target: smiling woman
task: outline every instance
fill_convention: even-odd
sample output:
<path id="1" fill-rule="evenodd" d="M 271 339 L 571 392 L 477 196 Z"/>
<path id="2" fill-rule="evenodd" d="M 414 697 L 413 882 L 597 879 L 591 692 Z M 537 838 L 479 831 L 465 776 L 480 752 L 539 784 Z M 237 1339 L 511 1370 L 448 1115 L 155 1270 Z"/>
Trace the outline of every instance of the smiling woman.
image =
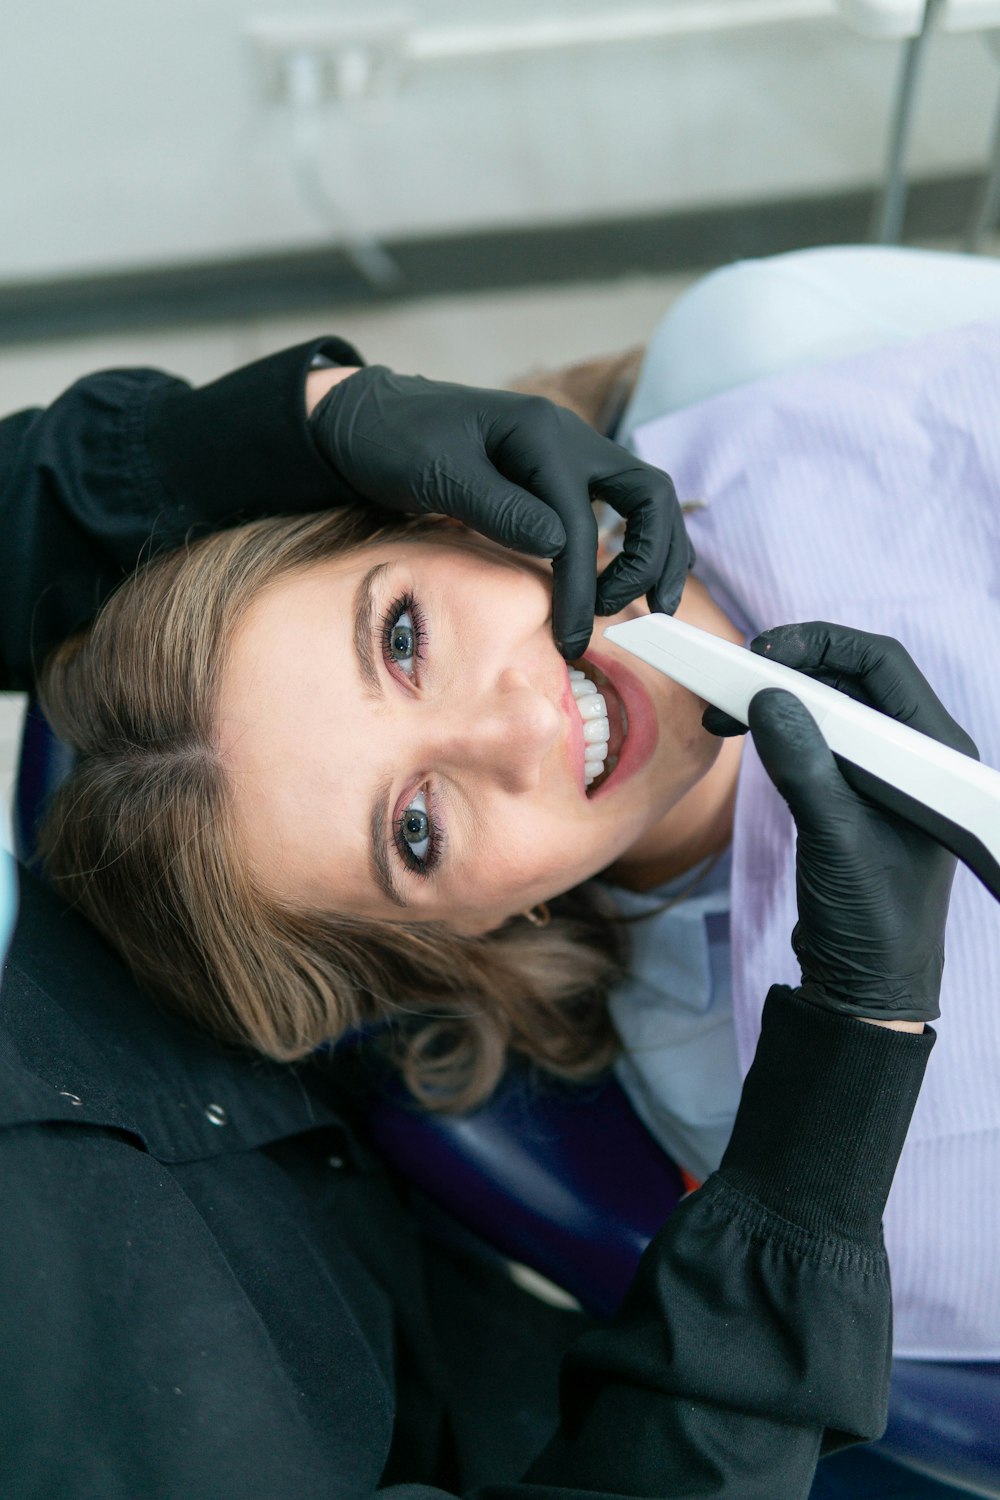
<path id="1" fill-rule="evenodd" d="M 465 1105 L 488 1094 L 511 1047 L 570 1077 L 602 1067 L 617 1048 L 604 1000 L 618 967 L 618 938 L 581 883 L 635 849 L 640 866 L 710 828 L 733 790 L 738 743 L 724 747 L 700 728 L 700 702 L 659 677 L 645 684 L 600 641 L 574 671 L 602 684 L 619 764 L 587 787 L 587 738 L 597 691 L 578 700 L 551 636 L 549 569 L 447 524 L 389 519 L 369 509 L 265 521 L 217 535 L 153 562 L 118 591 L 90 630 L 55 653 L 42 682 L 45 711 L 79 759 L 48 816 L 42 847 L 50 875 L 122 953 L 145 984 L 219 1033 L 282 1059 L 297 1058 L 363 1023 L 390 1022 L 412 1087 L 430 1103 Z M 542 934 L 520 918 L 536 902 L 560 897 L 553 923 Z M 705 597 L 690 604 L 699 617 L 714 609 Z"/>
<path id="2" fill-rule="evenodd" d="M 594 648 L 571 675 L 551 640 L 549 568 L 449 527 L 374 543 L 283 574 L 251 603 L 234 633 L 218 685 L 214 734 L 242 844 L 261 887 L 283 902 L 390 923 L 429 921 L 468 937 L 496 931 L 521 912 L 583 883 L 658 829 L 656 845 L 665 855 L 674 840 L 661 823 L 716 760 L 720 742 L 700 729 L 701 701 L 650 672 L 643 681 L 596 632 Z M 722 765 L 731 791 L 735 766 L 729 756 Z"/>
<path id="3" fill-rule="evenodd" d="M 741 741 L 721 742 L 700 728 L 701 701 L 602 643 L 600 620 L 588 655 L 569 670 L 552 642 L 550 569 L 444 522 L 388 520 L 369 509 L 264 521 L 218 535 L 155 561 L 117 592 L 89 632 L 64 646 L 49 663 L 42 687 L 44 707 L 59 735 L 77 749 L 77 766 L 51 808 L 42 841 L 48 871 L 154 990 L 221 1034 L 281 1059 L 297 1058 L 360 1024 L 391 1020 L 411 1085 L 426 1101 L 466 1106 L 490 1091 L 511 1047 L 570 1077 L 605 1065 L 617 1048 L 604 1001 L 619 966 L 619 941 L 585 882 L 614 864 L 619 881 L 641 887 L 693 862 L 727 841 Z M 680 613 L 739 638 L 693 579 Z M 555 901 L 555 921 L 541 934 L 521 918 L 540 901 Z"/>

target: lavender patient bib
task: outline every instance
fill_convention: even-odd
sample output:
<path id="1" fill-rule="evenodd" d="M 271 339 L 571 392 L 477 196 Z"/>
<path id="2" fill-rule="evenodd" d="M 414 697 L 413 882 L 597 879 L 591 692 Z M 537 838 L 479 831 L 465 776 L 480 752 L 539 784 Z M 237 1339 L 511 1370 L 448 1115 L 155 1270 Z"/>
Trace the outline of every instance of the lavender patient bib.
<path id="1" fill-rule="evenodd" d="M 696 573 L 748 637 L 769 625 L 820 618 L 900 638 L 950 712 L 974 736 L 984 762 L 1000 769 L 1000 324 L 979 325 L 738 388 L 639 427 L 631 440 L 637 454 L 671 473 L 681 499 L 707 502 L 687 520 L 698 557 Z M 896 1354 L 917 1357 L 1000 1359 L 1000 906 L 960 864 L 949 914 L 938 1040 L 889 1200 L 885 1228 L 893 1279 Z M 771 983 L 800 980 L 789 939 L 795 921 L 794 824 L 747 739 L 739 785 L 732 858 L 730 927 L 733 1019 L 741 1071 L 751 1062 L 765 996 Z"/>

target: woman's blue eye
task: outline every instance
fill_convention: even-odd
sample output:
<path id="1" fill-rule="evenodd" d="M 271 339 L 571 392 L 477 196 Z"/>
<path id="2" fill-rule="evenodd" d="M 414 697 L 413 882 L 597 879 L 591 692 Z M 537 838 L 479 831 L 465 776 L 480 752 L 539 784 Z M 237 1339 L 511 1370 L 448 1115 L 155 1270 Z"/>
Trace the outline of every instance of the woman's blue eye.
<path id="1" fill-rule="evenodd" d="M 393 671 L 401 671 L 407 678 L 418 681 L 420 673 L 418 663 L 423 661 L 427 633 L 421 608 L 411 593 L 404 593 L 395 598 L 383 615 L 381 626 L 382 649 L 385 661 Z"/>
<path id="2" fill-rule="evenodd" d="M 419 791 L 413 795 L 402 812 L 394 816 L 394 843 L 399 856 L 412 873 L 422 876 L 429 875 L 435 868 L 441 855 L 444 839 L 443 830 L 428 809 L 427 796 L 434 805 L 432 792 Z M 396 599 L 383 615 L 381 632 L 384 657 L 394 671 L 401 670 L 409 678 L 419 680 L 417 662 L 423 660 L 426 631 L 420 606 L 410 594 L 403 594 Z"/>
<path id="3" fill-rule="evenodd" d="M 387 650 L 392 661 L 406 669 L 412 669 L 412 663 L 417 650 L 416 630 L 409 611 L 404 609 L 399 614 L 390 628 L 387 638 Z"/>
<path id="4" fill-rule="evenodd" d="M 423 792 L 418 792 L 403 812 L 399 822 L 399 832 L 411 855 L 418 863 L 423 864 L 427 861 L 432 842 L 432 829 Z"/>

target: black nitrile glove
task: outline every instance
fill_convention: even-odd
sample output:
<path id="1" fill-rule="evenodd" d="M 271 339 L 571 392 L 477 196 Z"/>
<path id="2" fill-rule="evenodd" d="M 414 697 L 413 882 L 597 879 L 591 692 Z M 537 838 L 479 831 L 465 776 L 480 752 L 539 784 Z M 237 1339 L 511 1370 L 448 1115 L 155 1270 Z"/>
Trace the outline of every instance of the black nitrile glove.
<path id="1" fill-rule="evenodd" d="M 317 404 L 309 423 L 320 452 L 356 498 L 404 512 L 446 514 L 516 551 L 553 559 L 553 630 L 559 650 L 569 660 L 581 655 L 589 642 L 595 614 L 613 614 L 644 593 L 653 610 L 671 614 L 677 607 L 693 555 L 672 482 L 666 474 L 638 460 L 575 415 L 541 397 L 437 382 L 369 365 L 339 383 Z M 623 551 L 596 579 L 597 529 L 590 500 L 603 499 L 627 519 Z"/>
<path id="2" fill-rule="evenodd" d="M 750 701 L 750 727 L 762 764 L 789 806 L 797 826 L 797 899 L 799 916 L 791 941 L 802 970 L 801 996 L 823 1007 L 856 1016 L 926 1022 L 936 1018 L 944 959 L 944 933 L 956 858 L 920 828 L 869 800 L 864 793 L 878 785 L 869 774 L 833 756 L 808 710 L 790 692 L 765 688 Z M 952 748 L 978 759 L 976 744 L 948 714 L 902 645 L 893 639 L 820 621 L 770 629 L 751 642 L 751 649 L 827 683 Z M 742 732 L 745 727 L 712 707 L 703 714 L 703 726 L 716 733 Z"/>

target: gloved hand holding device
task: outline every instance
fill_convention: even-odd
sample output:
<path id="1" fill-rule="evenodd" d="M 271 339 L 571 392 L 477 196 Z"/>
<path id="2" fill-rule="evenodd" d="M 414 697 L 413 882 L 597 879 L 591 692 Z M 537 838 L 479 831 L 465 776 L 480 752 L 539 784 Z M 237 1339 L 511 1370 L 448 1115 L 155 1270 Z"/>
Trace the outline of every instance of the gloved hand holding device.
<path id="1" fill-rule="evenodd" d="M 644 593 L 652 609 L 670 614 L 676 609 L 693 556 L 673 484 L 666 474 L 640 461 L 572 413 L 541 397 L 433 381 L 375 366 L 352 370 L 326 393 L 311 412 L 310 424 L 317 447 L 343 483 L 360 498 L 397 511 L 446 514 L 512 549 L 553 560 L 553 629 L 558 648 L 568 660 L 581 655 L 589 642 L 594 614 L 613 614 Z M 624 547 L 599 578 L 596 574 L 597 529 L 590 501 L 603 499 L 627 519 Z"/>
<path id="2" fill-rule="evenodd" d="M 863 1018 L 927 1022 L 936 1018 L 944 957 L 944 931 L 956 861 L 952 854 L 913 824 L 877 806 L 864 795 L 868 773 L 834 758 L 808 710 L 790 692 L 765 688 L 751 700 L 749 716 L 754 743 L 766 771 L 788 804 L 797 825 L 797 897 L 799 917 L 791 939 L 802 970 L 801 997 L 826 1008 Z M 770 629 L 751 642 L 751 649 L 815 677 L 955 749 L 979 759 L 975 743 L 945 709 L 902 645 L 893 639 L 820 621 Z M 745 727 L 713 707 L 702 718 L 711 733 L 742 733 Z"/>

